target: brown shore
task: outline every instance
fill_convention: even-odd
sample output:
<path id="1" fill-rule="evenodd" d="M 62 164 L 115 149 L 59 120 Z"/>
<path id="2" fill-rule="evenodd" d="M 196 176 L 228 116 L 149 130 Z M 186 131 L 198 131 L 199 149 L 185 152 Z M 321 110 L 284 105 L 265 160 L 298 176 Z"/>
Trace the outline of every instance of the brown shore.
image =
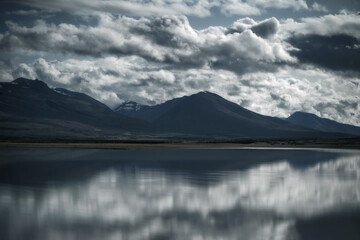
<path id="1" fill-rule="evenodd" d="M 296 141 L 292 142 L 282 141 L 257 142 L 251 143 L 106 143 L 108 142 L 100 143 L 80 143 L 78 142 L 74 143 L 70 142 L 66 143 L 62 142 L 38 142 L 40 143 L 32 142 L 0 142 L 0 150 L 3 148 L 72 148 L 95 149 L 118 149 L 122 150 L 133 149 L 142 149 L 165 148 L 330 148 L 353 149 L 360 149 L 360 141 L 321 141 L 315 140 L 313 141 Z"/>

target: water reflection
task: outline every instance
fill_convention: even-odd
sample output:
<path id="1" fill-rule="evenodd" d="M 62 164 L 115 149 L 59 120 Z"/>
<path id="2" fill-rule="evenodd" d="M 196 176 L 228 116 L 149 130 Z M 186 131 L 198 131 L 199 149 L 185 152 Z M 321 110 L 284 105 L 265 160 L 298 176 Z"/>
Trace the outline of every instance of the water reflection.
<path id="1" fill-rule="evenodd" d="M 10 168 L 6 162 L 0 166 L 0 173 L 10 169 L 15 173 L 15 166 L 21 174 L 33 163 L 36 167 L 44 166 L 45 170 L 64 169 L 59 167 L 70 166 L 80 177 L 67 179 L 47 177 L 37 178 L 30 173 L 27 182 L 11 181 L 11 178 L 1 178 L 5 184 L 0 185 L 0 221 L 2 239 L 199 239 L 312 239 L 360 239 L 360 154 L 356 152 L 343 152 L 260 150 L 201 150 L 201 156 L 208 154 L 209 161 L 196 157 L 200 150 L 178 150 L 174 151 L 162 150 L 147 151 L 119 152 L 98 151 L 83 155 L 74 161 L 58 159 L 48 166 L 41 159 L 40 154 L 32 160 L 20 161 L 21 156 L 14 157 L 17 163 Z M 100 154 L 106 163 L 96 164 L 88 157 Z M 62 172 L 61 176 L 73 176 L 74 173 Z M 29 168 L 36 174 L 41 175 L 41 171 Z M 158 157 L 145 160 L 151 154 Z M 213 154 L 225 155 L 222 159 Z M 244 156 L 252 158 L 244 160 Z M 191 164 L 197 165 L 192 169 Z M 47 184 L 40 184 L 40 180 Z M 238 161 L 249 162 L 245 164 Z"/>

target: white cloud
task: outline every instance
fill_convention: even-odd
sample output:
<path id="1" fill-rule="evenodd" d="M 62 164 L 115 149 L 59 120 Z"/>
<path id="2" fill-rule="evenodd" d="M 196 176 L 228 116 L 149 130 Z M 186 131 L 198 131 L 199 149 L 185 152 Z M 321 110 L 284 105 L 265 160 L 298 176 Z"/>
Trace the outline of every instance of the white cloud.
<path id="1" fill-rule="evenodd" d="M 157 65 L 152 64 L 138 57 L 127 57 L 119 59 L 111 57 L 94 60 L 84 60 L 68 59 L 64 61 L 52 61 L 48 62 L 44 59 L 40 58 L 31 64 L 22 64 L 12 72 L 13 78 L 24 77 L 32 79 L 41 79 L 51 86 L 67 88 L 73 91 L 78 91 L 89 95 L 113 107 L 125 100 L 134 100 L 143 103 L 153 103 L 166 100 L 181 93 L 182 86 L 177 82 L 176 77 L 172 72 L 162 69 Z"/>
<path id="2" fill-rule="evenodd" d="M 257 7 L 246 2 L 239 1 L 237 0 L 228 0 L 221 8 L 221 12 L 226 15 L 259 15 L 261 14 L 261 10 Z"/>
<path id="3" fill-rule="evenodd" d="M 15 79 L 21 77 L 30 79 L 34 79 L 37 78 L 37 74 L 34 71 L 34 69 L 26 64 L 22 63 L 23 64 L 19 64 L 19 65 L 12 73 L 12 78 Z"/>
<path id="4" fill-rule="evenodd" d="M 327 7 L 316 2 L 314 2 L 312 6 L 312 10 L 320 12 L 328 12 L 328 9 L 326 8 Z"/>
<path id="5" fill-rule="evenodd" d="M 285 21 L 282 25 L 283 33 L 299 35 L 304 35 L 313 34 L 323 36 L 329 36 L 343 34 L 354 37 L 360 40 L 360 16 L 356 14 L 340 14 L 332 15 L 334 14 L 330 14 L 319 17 L 314 17 L 302 18 L 300 22 L 297 22 L 292 19 Z"/>
<path id="6" fill-rule="evenodd" d="M 169 64 L 176 68 L 184 68 L 200 67 L 208 65 L 218 68 L 231 70 L 240 73 L 255 71 L 276 71 L 275 63 L 292 63 L 296 61 L 287 51 L 286 44 L 279 38 L 267 39 L 276 35 L 279 27 L 278 21 L 274 18 L 269 19 L 262 22 L 246 25 L 252 27 L 240 32 L 230 32 L 224 27 L 212 27 L 199 31 L 194 30 L 190 25 L 186 17 L 167 16 L 150 19 L 143 18 L 138 20 L 126 17 L 113 18 L 105 15 L 100 18 L 98 26 L 77 26 L 69 24 L 47 24 L 43 21 L 37 21 L 33 27 L 21 26 L 13 22 L 7 22 L 9 31 L 0 37 L 0 48 L 6 52 L 24 54 L 50 53 L 77 56 L 88 56 L 95 57 L 116 56 L 120 57 L 135 55 L 157 62 Z"/>
<path id="7" fill-rule="evenodd" d="M 4 81 L 14 77 L 38 78 L 53 86 L 65 87 L 75 91 L 83 92 L 113 107 L 122 101 L 132 100 L 144 104 L 153 104 L 205 90 L 214 92 L 251 110 L 267 115 L 286 117 L 296 111 L 304 111 L 314 113 L 320 116 L 351 124 L 360 125 L 359 103 L 360 80 L 357 75 L 350 77 L 312 66 L 304 64 L 288 53 L 295 50 L 286 40 L 289 36 L 317 34 L 327 36 L 334 34 L 347 34 L 359 39 L 357 15 L 342 14 L 344 15 L 328 15 L 316 18 L 305 18 L 298 22 L 291 20 L 280 23 L 274 18 L 258 22 L 250 18 L 239 19 L 229 27 L 211 27 L 199 31 L 192 28 L 186 17 L 169 16 L 137 19 L 125 17 L 116 18 L 103 14 L 97 26 L 77 26 L 69 24 L 47 24 L 40 20 L 31 28 L 9 22 L 9 32 L 0 35 L 0 44 L 2 51 L 7 51 L 14 55 L 27 53 L 35 57 L 40 52 L 44 54 L 61 54 L 69 57 L 65 61 L 50 61 L 39 59 L 32 63 L 19 65 L 15 67 L 2 64 L 0 73 Z"/>
<path id="8" fill-rule="evenodd" d="M 243 98 L 250 99 L 252 92 L 257 92 L 257 101 L 251 101 L 249 108 L 261 113 L 266 114 L 286 117 L 290 114 L 296 111 L 301 111 L 310 112 L 322 117 L 333 119 L 337 121 L 358 125 L 360 125 L 358 110 L 360 106 L 346 105 L 341 106 L 341 112 L 338 108 L 341 101 L 358 104 L 360 100 L 358 96 L 360 80 L 359 78 L 349 79 L 345 79 L 341 76 L 338 76 L 320 69 L 310 67 L 306 69 L 299 69 L 287 68 L 274 74 L 270 73 L 266 74 L 249 74 L 243 77 L 250 85 L 251 93 Z M 315 106 L 323 103 L 330 103 L 329 109 L 324 109 L 316 108 Z"/>
<path id="9" fill-rule="evenodd" d="M 309 66 L 305 69 L 299 69 L 288 67 L 282 69 L 274 73 L 248 73 L 240 76 L 228 70 L 217 70 L 209 68 L 191 69 L 179 69 L 165 70 L 163 66 L 149 62 L 141 58 L 135 57 L 117 58 L 113 57 L 101 58 L 103 59 L 85 60 L 70 59 L 63 61 L 55 61 L 47 62 L 43 59 L 39 59 L 30 65 L 22 64 L 13 73 L 13 77 L 22 77 L 38 78 L 55 87 L 62 87 L 85 93 L 113 107 L 122 102 L 131 100 L 144 104 L 151 104 L 160 103 L 173 98 L 192 94 L 206 90 L 216 93 L 253 111 L 266 115 L 286 117 L 296 111 L 306 111 L 341 122 L 360 125 L 359 102 L 360 78 L 350 78 L 344 79 L 340 76 Z"/>

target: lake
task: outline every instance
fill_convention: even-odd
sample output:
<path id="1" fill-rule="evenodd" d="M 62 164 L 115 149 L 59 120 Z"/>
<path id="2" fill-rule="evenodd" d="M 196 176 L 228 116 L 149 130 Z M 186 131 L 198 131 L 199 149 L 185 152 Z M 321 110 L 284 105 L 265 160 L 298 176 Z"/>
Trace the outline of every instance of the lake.
<path id="1" fill-rule="evenodd" d="M 360 152 L 353 150 L 289 149 L 159 149 L 126 150 L 10 148 L 0 150 L 0 239 L 170 239 L 353 239 L 360 239 Z"/>

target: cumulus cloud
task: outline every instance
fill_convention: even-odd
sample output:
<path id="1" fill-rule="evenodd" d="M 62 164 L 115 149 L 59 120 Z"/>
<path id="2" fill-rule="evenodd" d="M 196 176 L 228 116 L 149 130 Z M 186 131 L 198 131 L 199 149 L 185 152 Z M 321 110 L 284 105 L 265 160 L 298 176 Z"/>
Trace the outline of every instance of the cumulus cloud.
<path id="1" fill-rule="evenodd" d="M 260 15 L 261 12 L 259 8 L 253 5 L 251 5 L 246 2 L 239 1 L 235 0 L 230 0 L 221 8 L 221 12 L 226 15 Z"/>
<path id="2" fill-rule="evenodd" d="M 7 81 L 5 82 L 12 81 L 13 79 L 13 77 L 11 73 L 11 69 L 13 68 L 12 64 L 7 61 L 0 60 L 0 77 L 1 81 Z"/>
<path id="3" fill-rule="evenodd" d="M 360 49 L 356 47 L 360 44 L 360 39 L 347 35 L 341 34 L 330 36 L 322 36 L 314 34 L 308 34 L 310 35 L 295 36 L 288 39 L 289 43 L 293 46 L 298 49 L 292 53 L 295 56 L 303 63 L 307 63 L 323 67 L 332 70 L 343 71 L 360 72 Z"/>
<path id="4" fill-rule="evenodd" d="M 303 18 L 300 22 L 296 22 L 293 20 L 286 20 L 281 26 L 283 30 L 282 34 L 286 35 L 287 41 L 296 49 L 292 53 L 292 55 L 297 57 L 302 63 L 308 63 L 327 68 L 331 70 L 344 71 L 351 71 L 360 72 L 360 51 L 357 47 L 360 43 L 360 16 L 355 14 L 349 14 L 345 13 L 343 14 L 331 15 L 331 14 L 319 17 Z"/>
<path id="5" fill-rule="evenodd" d="M 251 31 L 257 35 L 262 38 L 269 38 L 273 36 L 279 31 L 280 25 L 279 21 L 275 18 L 274 17 L 258 22 L 257 22 L 252 19 L 247 17 L 247 18 L 238 19 L 238 20 L 234 22 L 231 26 L 228 27 L 227 32 L 229 34 L 237 33 L 241 33 L 245 31 L 250 29 Z"/>
<path id="6" fill-rule="evenodd" d="M 359 119 L 360 115 L 357 112 L 359 108 L 357 104 L 360 100 L 358 95 L 360 79 L 358 78 L 345 79 L 341 76 L 336 75 L 318 68 L 309 67 L 305 69 L 299 69 L 288 67 L 276 73 L 257 74 L 259 73 L 247 74 L 240 78 L 242 92 L 236 98 L 245 99 L 247 104 L 246 107 L 260 113 L 268 115 L 286 117 L 296 111 L 301 111 L 313 113 L 319 116 L 336 120 L 336 121 L 348 123 L 356 125 L 360 125 Z M 341 104 L 342 101 L 354 104 Z M 321 106 L 326 103 L 327 108 Z"/>
<path id="7" fill-rule="evenodd" d="M 103 14 L 95 26 L 77 26 L 69 24 L 49 24 L 39 20 L 31 27 L 8 22 L 8 31 L 0 35 L 0 48 L 2 52 L 15 55 L 29 54 L 33 57 L 43 54 L 43 57 L 31 63 L 9 66 L 2 64 L 0 73 L 3 80 L 21 76 L 42 79 L 52 86 L 67 88 L 85 93 L 113 107 L 123 101 L 131 100 L 144 104 L 160 103 L 169 99 L 206 90 L 216 93 L 254 111 L 268 115 L 286 117 L 296 111 L 304 111 L 314 113 L 320 116 L 351 124 L 360 125 L 359 104 L 360 80 L 358 76 L 359 52 L 359 16 L 351 14 L 340 14 L 311 18 L 305 18 L 297 22 L 293 20 L 279 21 L 275 18 L 258 21 L 248 18 L 241 18 L 228 27 L 211 27 L 201 30 L 193 29 L 185 16 L 168 16 L 136 19 L 127 17 L 115 17 Z M 69 59 L 62 61 L 54 61 L 46 60 L 46 54 L 66 55 Z"/>
<path id="8" fill-rule="evenodd" d="M 0 37 L 0 50 L 12 53 L 50 53 L 81 56 L 102 57 L 111 55 L 119 57 L 130 55 L 136 55 L 155 62 L 171 64 L 175 68 L 188 68 L 210 66 L 215 68 L 226 69 L 240 73 L 255 71 L 273 71 L 277 69 L 275 64 L 287 63 L 296 61 L 288 52 L 284 42 L 276 38 L 268 39 L 277 33 L 280 24 L 274 17 L 259 23 L 247 24 L 248 28 L 241 31 L 230 31 L 236 27 L 240 27 L 240 23 L 228 29 L 223 27 L 212 27 L 199 31 L 193 29 L 185 16 L 166 16 L 149 19 L 143 18 L 138 20 L 126 17 L 115 18 L 108 16 L 101 16 L 98 26 L 77 26 L 69 24 L 48 24 L 43 21 L 37 21 L 33 27 L 21 26 L 13 22 L 7 22 L 8 31 Z"/>
<path id="9" fill-rule="evenodd" d="M 312 6 L 312 10 L 322 12 L 328 12 L 328 11 L 327 7 L 316 2 L 314 2 Z"/>
<path id="10" fill-rule="evenodd" d="M 298 59 L 302 63 L 313 64 L 333 70 L 348 71 L 359 71 L 358 65 L 360 38 L 360 31 L 359 16 L 355 14 L 346 14 L 330 15 L 314 18 L 305 18 L 298 22 L 291 19 L 280 23 L 276 18 L 272 18 L 257 22 L 250 18 L 243 18 L 236 21 L 229 27 L 211 27 L 201 30 L 194 30 L 185 16 L 168 16 L 136 19 L 127 17 L 115 17 L 103 14 L 99 18 L 98 24 L 94 26 L 77 26 L 70 24 L 48 24 L 40 19 L 31 28 L 9 21 L 7 23 L 8 31 L 0 35 L 0 50 L 5 53 L 34 54 L 59 54 L 75 56 L 88 56 L 96 58 L 110 56 L 122 57 L 135 55 L 155 62 L 168 64 L 173 68 L 196 68 L 207 67 L 230 70 L 240 74 L 259 71 L 268 72 L 276 71 L 282 64 L 294 64 Z"/>
<path id="11" fill-rule="evenodd" d="M 15 69 L 12 71 L 12 75 L 14 79 L 22 77 L 24 78 L 33 79 L 37 78 L 37 76 L 33 68 L 26 64 L 22 63 L 23 64 L 19 64 L 19 66 Z"/>
<path id="12" fill-rule="evenodd" d="M 141 58 L 137 57 L 125 57 L 120 59 L 112 57 L 108 57 L 97 60 L 86 60 L 68 59 L 64 61 L 47 61 L 43 58 L 39 58 L 31 64 L 20 64 L 12 73 L 13 78 L 24 77 L 32 79 L 40 79 L 44 81 L 52 87 L 61 87 L 85 93 L 113 107 L 123 101 L 132 100 L 142 103 L 151 104 L 171 98 L 185 93 L 176 78 L 176 75 L 170 71 L 162 69 L 160 66 L 152 64 Z"/>
<path id="13" fill-rule="evenodd" d="M 301 21 L 297 22 L 292 19 L 285 21 L 282 25 L 284 32 L 298 36 L 301 35 L 305 35 L 314 34 L 322 36 L 330 36 L 342 34 L 355 37 L 355 38 L 360 39 L 360 15 L 354 14 L 342 13 L 344 14 L 330 14 L 318 17 L 314 17 L 302 18 Z"/>
<path id="14" fill-rule="evenodd" d="M 255 34 L 263 38 L 268 38 L 274 35 L 278 32 L 280 25 L 277 19 L 273 17 L 269 19 L 258 23 L 252 26 L 251 29 Z"/>
<path id="15" fill-rule="evenodd" d="M 295 111 L 311 112 L 320 116 L 355 125 L 360 125 L 359 102 L 360 78 L 344 78 L 317 68 L 308 66 L 305 70 L 291 67 L 286 67 L 274 73 L 250 73 L 239 75 L 231 71 L 211 68 L 189 69 L 166 69 L 164 65 L 155 64 L 138 57 L 128 57 L 122 58 L 108 57 L 94 60 L 84 60 L 70 59 L 63 61 L 47 61 L 41 58 L 30 64 L 23 64 L 13 71 L 13 77 L 25 77 L 41 79 L 53 87 L 61 87 L 85 93 L 105 103 L 111 107 L 115 107 L 123 101 L 135 101 L 142 104 L 157 104 L 173 98 L 192 94 L 206 90 L 216 93 L 251 110 L 262 114 L 281 117 L 287 117 Z"/>

